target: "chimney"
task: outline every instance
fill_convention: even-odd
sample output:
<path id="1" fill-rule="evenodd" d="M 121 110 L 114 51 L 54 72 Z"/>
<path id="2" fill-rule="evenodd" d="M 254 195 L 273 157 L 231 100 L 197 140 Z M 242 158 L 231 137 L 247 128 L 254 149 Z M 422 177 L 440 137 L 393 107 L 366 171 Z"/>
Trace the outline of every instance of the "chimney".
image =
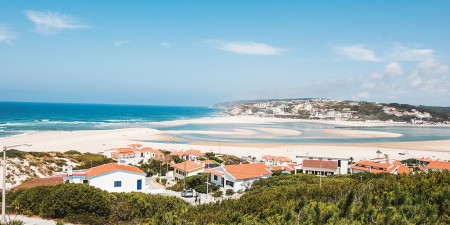
<path id="1" fill-rule="evenodd" d="M 68 176 L 72 176 L 73 175 L 73 171 L 71 166 L 68 166 L 67 168 L 67 172 Z"/>
<path id="2" fill-rule="evenodd" d="M 389 159 L 388 154 L 383 154 L 385 155 L 386 163 L 389 164 Z"/>

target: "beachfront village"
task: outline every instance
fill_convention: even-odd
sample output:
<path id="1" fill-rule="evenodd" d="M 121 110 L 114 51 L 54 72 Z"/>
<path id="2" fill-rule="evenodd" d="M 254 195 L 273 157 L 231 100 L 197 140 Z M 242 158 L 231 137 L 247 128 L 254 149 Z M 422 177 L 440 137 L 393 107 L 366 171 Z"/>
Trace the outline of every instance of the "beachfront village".
<path id="1" fill-rule="evenodd" d="M 195 149 L 175 150 L 154 149 L 150 146 L 146 146 L 139 143 L 130 143 L 130 145 L 105 150 L 100 154 L 83 154 L 73 150 L 63 153 L 34 153 L 30 156 L 25 155 L 16 150 L 7 160 L 8 166 L 7 176 L 10 190 L 14 191 L 37 186 L 48 186 L 63 185 L 69 183 L 89 185 L 110 192 L 140 192 L 152 194 L 175 196 L 183 199 L 193 204 L 199 204 L 229 198 L 239 198 L 256 180 L 263 179 L 273 176 L 292 176 L 299 174 L 324 177 L 348 174 L 365 173 L 409 174 L 414 173 L 426 173 L 430 171 L 437 171 L 450 170 L 450 162 L 446 160 L 441 160 L 429 158 L 414 158 L 400 161 L 380 151 L 374 152 L 374 158 L 356 161 L 351 158 L 342 158 L 306 155 L 299 155 L 294 158 L 290 158 L 282 155 L 264 155 L 260 158 L 251 156 L 241 157 L 211 152 L 203 152 Z M 27 170 L 35 171 L 34 175 L 11 182 L 14 177 Z M 37 168 L 38 161 L 47 162 L 43 167 Z M 44 172 L 43 168 L 49 169 Z M 18 161 L 17 157 L 23 159 Z"/>
<path id="2" fill-rule="evenodd" d="M 271 117 L 331 121 L 356 121 L 382 125 L 403 125 L 407 124 L 426 125 L 435 125 L 450 124 L 450 120 L 446 114 L 436 112 L 434 108 L 429 108 L 404 104 L 391 103 L 387 104 L 374 102 L 348 101 L 325 99 L 293 99 L 291 100 L 266 100 L 231 103 L 222 103 L 217 105 L 217 107 L 225 108 L 226 112 L 231 115 L 250 115 L 264 117 Z"/>

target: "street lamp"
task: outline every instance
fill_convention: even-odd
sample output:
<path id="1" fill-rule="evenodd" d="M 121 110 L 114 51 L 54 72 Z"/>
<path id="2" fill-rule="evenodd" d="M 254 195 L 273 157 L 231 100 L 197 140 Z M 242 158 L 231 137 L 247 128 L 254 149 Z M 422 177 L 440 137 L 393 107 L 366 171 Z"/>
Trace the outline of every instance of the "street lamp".
<path id="1" fill-rule="evenodd" d="M 318 158 L 320 159 L 320 165 L 319 180 L 319 185 L 321 188 L 322 180 L 322 158 Z"/>
<path id="2" fill-rule="evenodd" d="M 6 223 L 6 198 L 5 200 L 6 194 L 6 155 L 6 151 L 11 148 L 23 146 L 32 146 L 29 144 L 19 144 L 21 145 L 5 146 L 3 148 L 3 172 L 2 191 L 2 215 L 1 219 L 2 223 Z"/>

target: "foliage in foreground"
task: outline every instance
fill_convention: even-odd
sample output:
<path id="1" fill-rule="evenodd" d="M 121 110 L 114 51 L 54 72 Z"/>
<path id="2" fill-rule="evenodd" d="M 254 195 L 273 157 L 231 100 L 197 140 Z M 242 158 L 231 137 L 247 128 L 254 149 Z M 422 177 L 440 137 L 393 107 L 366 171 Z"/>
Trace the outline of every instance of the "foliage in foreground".
<path id="1" fill-rule="evenodd" d="M 54 187 L 31 188 L 7 195 L 17 212 L 53 218 L 62 218 L 70 222 L 93 224 L 450 224 L 450 171 L 440 173 L 435 172 L 410 175 L 360 174 L 323 178 L 321 188 L 317 177 L 306 175 L 288 175 L 262 179 L 254 183 L 253 187 L 239 199 L 227 199 L 219 202 L 196 206 L 191 206 L 179 198 L 137 193 L 109 193 L 84 185 L 62 185 Z"/>

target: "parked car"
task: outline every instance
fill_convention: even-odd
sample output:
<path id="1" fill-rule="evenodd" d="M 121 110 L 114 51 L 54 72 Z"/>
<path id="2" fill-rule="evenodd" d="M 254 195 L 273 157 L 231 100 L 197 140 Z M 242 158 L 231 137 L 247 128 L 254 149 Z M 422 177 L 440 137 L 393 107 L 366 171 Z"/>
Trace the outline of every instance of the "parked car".
<path id="1" fill-rule="evenodd" d="M 181 192 L 181 196 L 186 198 L 190 197 L 194 197 L 194 191 L 191 189 L 186 189 Z"/>

